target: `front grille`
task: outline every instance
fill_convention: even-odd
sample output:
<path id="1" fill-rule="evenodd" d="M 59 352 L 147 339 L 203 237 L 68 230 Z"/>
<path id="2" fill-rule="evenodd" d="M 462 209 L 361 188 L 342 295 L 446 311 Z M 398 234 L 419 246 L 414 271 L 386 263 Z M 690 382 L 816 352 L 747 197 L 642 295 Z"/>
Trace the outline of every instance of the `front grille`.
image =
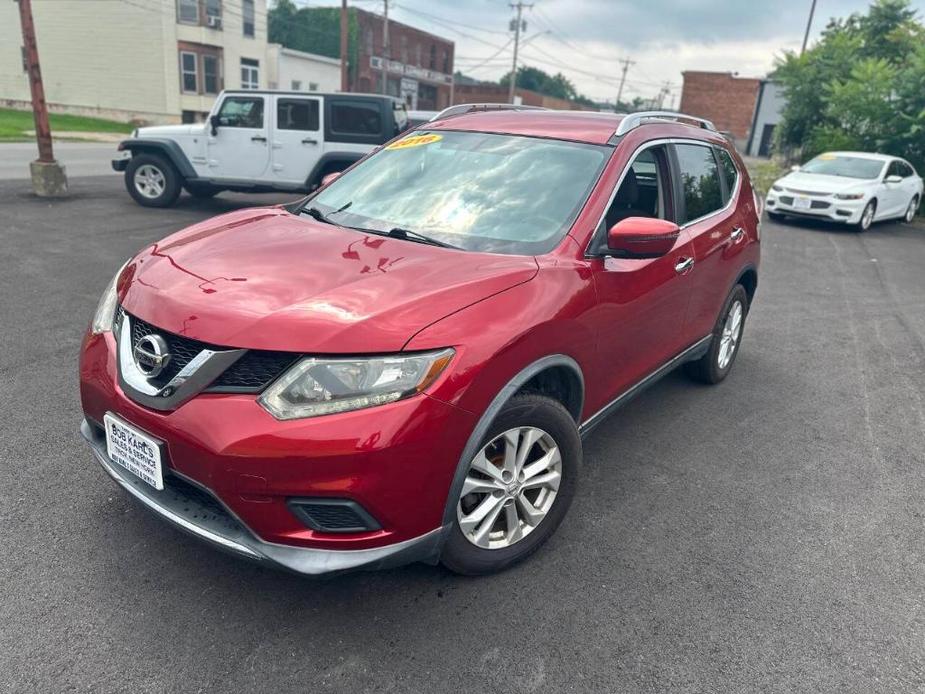
<path id="1" fill-rule="evenodd" d="M 827 197 L 831 195 L 831 193 L 820 192 L 816 191 L 807 191 L 798 189 L 790 188 L 785 189 L 792 193 L 809 196 L 818 197 Z"/>
<path id="2" fill-rule="evenodd" d="M 794 201 L 794 198 L 790 196 L 780 196 L 779 199 L 781 203 L 788 205 L 792 205 Z"/>
<path id="3" fill-rule="evenodd" d="M 811 209 L 826 209 L 831 207 L 831 203 L 823 201 L 815 200 L 811 202 Z"/>
<path id="4" fill-rule="evenodd" d="M 206 392 L 260 392 L 294 363 L 299 356 L 295 353 L 260 350 L 248 350 L 245 354 L 214 381 Z M 159 388 L 164 386 L 173 378 L 200 352 L 205 349 L 220 351 L 229 348 L 209 344 L 162 330 L 134 316 L 130 316 L 132 329 L 132 345 L 136 344 L 144 336 L 155 333 L 163 337 L 168 346 L 171 358 L 166 367 L 156 378 L 148 379 L 152 384 Z"/>

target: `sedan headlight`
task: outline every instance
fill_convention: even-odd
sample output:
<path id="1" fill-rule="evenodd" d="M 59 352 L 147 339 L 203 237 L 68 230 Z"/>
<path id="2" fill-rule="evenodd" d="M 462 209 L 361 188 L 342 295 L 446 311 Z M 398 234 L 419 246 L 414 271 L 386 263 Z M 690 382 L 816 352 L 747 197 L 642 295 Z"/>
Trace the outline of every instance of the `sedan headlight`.
<path id="1" fill-rule="evenodd" d="M 280 420 L 305 418 L 366 408 L 393 402 L 422 392 L 437 379 L 452 359 L 455 350 L 445 349 L 441 351 L 372 357 L 342 358 L 305 358 L 293 366 L 260 397 L 259 402 L 271 415 Z"/>
<path id="2" fill-rule="evenodd" d="M 835 195 L 836 198 L 842 200 L 859 200 L 864 197 L 864 193 L 840 193 Z"/>
<path id="3" fill-rule="evenodd" d="M 775 191 L 780 192 L 784 191 L 783 187 L 775 183 L 771 187 L 771 189 Z"/>
<path id="4" fill-rule="evenodd" d="M 129 261 L 127 261 L 118 270 L 103 292 L 98 304 L 91 326 L 91 333 L 98 334 L 111 331 L 113 326 L 113 322 L 118 302 L 117 289 L 117 283 L 118 279 L 127 265 Z"/>

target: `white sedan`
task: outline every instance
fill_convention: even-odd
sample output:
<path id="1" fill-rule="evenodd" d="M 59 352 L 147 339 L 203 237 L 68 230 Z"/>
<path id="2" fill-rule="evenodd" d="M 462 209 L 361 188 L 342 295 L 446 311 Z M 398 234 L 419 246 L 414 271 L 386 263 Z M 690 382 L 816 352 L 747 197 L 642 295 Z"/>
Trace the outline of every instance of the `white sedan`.
<path id="1" fill-rule="evenodd" d="M 886 155 L 856 152 L 828 152 L 820 155 L 775 182 L 767 195 L 766 206 L 770 218 L 777 220 L 787 216 L 817 218 L 854 225 L 861 231 L 867 230 L 875 220 L 901 219 L 911 222 L 923 197 L 923 180 L 909 163 L 902 159 Z"/>

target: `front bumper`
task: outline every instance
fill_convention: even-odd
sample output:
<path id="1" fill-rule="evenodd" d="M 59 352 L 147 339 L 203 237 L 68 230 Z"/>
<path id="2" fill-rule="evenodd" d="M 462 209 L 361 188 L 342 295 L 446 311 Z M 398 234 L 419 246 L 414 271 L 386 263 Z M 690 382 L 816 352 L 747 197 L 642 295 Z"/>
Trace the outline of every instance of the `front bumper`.
<path id="1" fill-rule="evenodd" d="M 120 158 L 115 158 L 111 160 L 111 165 L 113 170 L 117 172 L 124 172 L 130 160 L 130 156 L 125 156 Z"/>
<path id="2" fill-rule="evenodd" d="M 840 200 L 832 196 L 803 196 L 789 192 L 780 192 L 772 191 L 767 195 L 765 208 L 770 213 L 774 213 L 851 224 L 855 224 L 859 222 L 867 201 L 866 199 L 852 200 Z M 796 207 L 796 199 L 801 197 L 809 197 L 811 208 Z"/>
<path id="3" fill-rule="evenodd" d="M 357 550 L 328 550 L 289 546 L 266 542 L 253 535 L 219 500 L 204 489 L 199 489 L 200 494 L 186 493 L 172 485 L 158 491 L 113 462 L 107 454 L 105 441 L 85 419 L 80 426 L 80 432 L 89 445 L 96 459 L 115 482 L 147 508 L 176 527 L 220 549 L 250 560 L 273 565 L 302 574 L 313 575 L 328 575 L 363 569 L 372 570 L 392 567 L 414 562 L 436 563 L 446 527 L 438 528 L 421 536 L 382 547 Z M 195 486 L 186 480 L 185 485 Z"/>

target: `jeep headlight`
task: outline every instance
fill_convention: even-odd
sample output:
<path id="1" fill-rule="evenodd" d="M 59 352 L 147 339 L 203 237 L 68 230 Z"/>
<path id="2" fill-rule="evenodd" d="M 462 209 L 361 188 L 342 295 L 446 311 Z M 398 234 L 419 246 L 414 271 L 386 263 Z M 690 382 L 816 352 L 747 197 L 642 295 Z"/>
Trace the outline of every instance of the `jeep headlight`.
<path id="1" fill-rule="evenodd" d="M 111 331 L 113 326 L 113 321 L 118 303 L 117 288 L 117 283 L 118 279 L 127 265 L 129 261 L 126 261 L 118 270 L 103 292 L 97 306 L 91 326 L 91 333 L 98 334 Z"/>
<path id="2" fill-rule="evenodd" d="M 438 351 L 370 357 L 346 357 L 342 358 L 314 357 L 304 358 L 292 367 L 259 398 L 259 402 L 275 419 L 286 420 L 312 417 L 372 407 L 392 402 L 420 393 L 433 383 L 449 364 L 454 354 L 452 348 Z"/>

